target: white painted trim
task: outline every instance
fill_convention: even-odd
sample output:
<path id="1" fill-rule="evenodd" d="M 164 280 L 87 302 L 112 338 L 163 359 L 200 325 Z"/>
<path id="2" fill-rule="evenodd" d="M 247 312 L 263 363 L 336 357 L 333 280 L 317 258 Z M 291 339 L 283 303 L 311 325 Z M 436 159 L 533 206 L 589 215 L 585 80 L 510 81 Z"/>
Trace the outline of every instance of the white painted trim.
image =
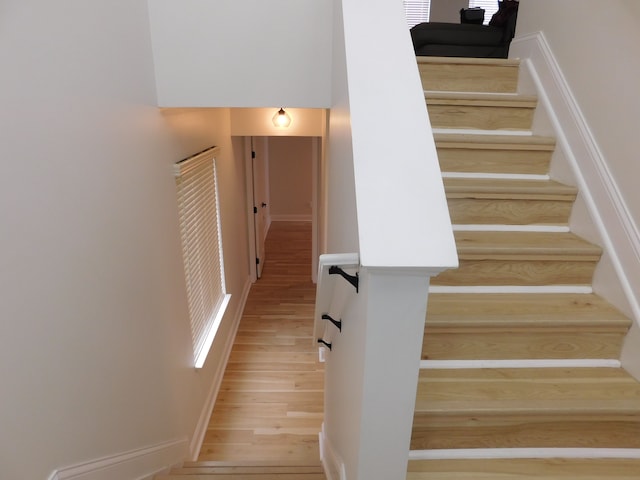
<path id="1" fill-rule="evenodd" d="M 420 369 L 480 369 L 507 368 L 511 369 L 534 368 L 621 368 L 621 362 L 616 359 L 564 359 L 560 360 L 552 359 L 515 359 L 511 360 L 420 360 Z"/>
<path id="2" fill-rule="evenodd" d="M 231 299 L 231 294 L 225 294 L 219 308 L 216 313 L 215 317 L 206 337 L 201 349 L 196 358 L 194 365 L 196 369 L 201 369 L 205 363 L 219 327 L 223 319 Z"/>
<path id="3" fill-rule="evenodd" d="M 254 206 L 254 187 L 253 182 L 252 149 L 252 137 L 244 137 L 244 153 L 245 175 L 246 201 L 247 211 L 246 209 L 247 218 L 249 259 L 251 282 L 257 282 L 257 266 L 254 261 L 257 257 L 256 250 L 256 238 L 259 232 L 256 232 L 254 214 L 253 210 Z"/>
<path id="4" fill-rule="evenodd" d="M 178 464 L 184 460 L 188 445 L 188 439 L 184 437 L 153 445 L 95 459 L 58 469 L 51 473 L 47 480 L 101 480 L 105 478 L 132 479 L 140 479 L 147 478 L 164 470 L 169 466 Z"/>
<path id="5" fill-rule="evenodd" d="M 448 286 L 430 285 L 429 289 L 429 293 L 524 293 L 557 293 L 580 294 L 591 294 L 593 291 L 591 286 L 573 285 L 554 285 L 532 286 L 516 286 L 510 285 L 502 286 L 498 285 L 494 286 Z"/>
<path id="6" fill-rule="evenodd" d="M 492 130 L 470 129 L 456 128 L 433 128 L 433 134 L 453 134 L 476 135 L 490 135 L 513 136 L 532 136 L 533 134 L 531 130 L 500 130 L 498 129 Z"/>
<path id="7" fill-rule="evenodd" d="M 272 221 L 291 222 L 312 222 L 312 214 L 271 214 L 270 220 Z"/>
<path id="8" fill-rule="evenodd" d="M 319 147 L 320 143 L 318 137 L 312 137 L 311 141 L 312 177 L 312 200 L 311 204 L 312 214 L 312 233 L 311 278 L 313 283 L 316 283 L 317 275 L 317 270 L 319 254 L 318 227 L 318 197 L 318 179 L 320 175 L 319 170 Z"/>
<path id="9" fill-rule="evenodd" d="M 491 173 L 469 172 L 442 172 L 442 178 L 463 178 L 486 179 L 524 180 L 539 181 L 546 181 L 550 180 L 550 176 L 546 174 L 509 174 Z"/>
<path id="10" fill-rule="evenodd" d="M 511 225 L 481 224 L 454 224 L 452 227 L 454 231 L 492 231 L 515 232 L 545 232 L 560 233 L 569 232 L 570 230 L 569 226 L 557 225 Z"/>
<path id="11" fill-rule="evenodd" d="M 344 463 L 336 452 L 331 443 L 326 436 L 323 422 L 320 434 L 319 435 L 320 459 L 324 469 L 327 480 L 346 480 L 346 472 Z M 333 472 L 338 472 L 338 479 L 333 474 Z"/>
<path id="12" fill-rule="evenodd" d="M 554 458 L 613 458 L 640 459 L 640 449 L 588 448 L 494 448 L 490 449 L 458 449 L 424 450 L 413 450 L 409 452 L 409 460 L 453 460 L 476 459 L 519 459 Z"/>
<path id="13" fill-rule="evenodd" d="M 640 233 L 631 216 L 622 196 L 592 133 L 550 48 L 543 33 L 539 32 L 514 39 L 512 43 L 513 52 L 526 52 L 527 60 L 523 63 L 530 71 L 532 79 L 538 90 L 539 101 L 547 110 L 552 124 L 557 135 L 557 147 L 564 152 L 576 178 L 579 188 L 610 257 L 636 321 L 640 321 L 640 249 Z"/>
<path id="14" fill-rule="evenodd" d="M 248 276 L 241 294 L 239 306 L 233 319 L 231 334 L 226 344 L 223 354 L 223 361 L 219 362 L 212 380 L 210 389 L 209 390 L 189 444 L 189 457 L 191 461 L 196 461 L 199 455 L 200 450 L 207 428 L 208 424 L 222 381 L 226 367 L 245 306 L 252 284 L 251 278 Z"/>

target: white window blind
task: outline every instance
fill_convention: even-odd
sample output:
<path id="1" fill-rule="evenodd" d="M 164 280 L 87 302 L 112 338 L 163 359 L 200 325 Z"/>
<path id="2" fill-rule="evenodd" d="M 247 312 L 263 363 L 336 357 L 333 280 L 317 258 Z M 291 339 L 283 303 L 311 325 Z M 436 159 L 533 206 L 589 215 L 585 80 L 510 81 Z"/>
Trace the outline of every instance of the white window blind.
<path id="1" fill-rule="evenodd" d="M 416 24 L 429 21 L 430 0 L 403 0 L 404 8 L 408 26 L 410 28 L 416 25 Z"/>
<path id="2" fill-rule="evenodd" d="M 469 7 L 472 8 L 479 7 L 485 10 L 484 20 L 484 24 L 488 24 L 492 17 L 498 10 L 498 0 L 469 0 Z"/>
<path id="3" fill-rule="evenodd" d="M 224 272 L 216 173 L 215 158 L 218 148 L 213 147 L 194 156 L 177 163 L 174 170 L 176 181 L 184 265 L 194 353 L 195 367 L 201 369 L 210 348 L 230 297 L 226 292 Z"/>

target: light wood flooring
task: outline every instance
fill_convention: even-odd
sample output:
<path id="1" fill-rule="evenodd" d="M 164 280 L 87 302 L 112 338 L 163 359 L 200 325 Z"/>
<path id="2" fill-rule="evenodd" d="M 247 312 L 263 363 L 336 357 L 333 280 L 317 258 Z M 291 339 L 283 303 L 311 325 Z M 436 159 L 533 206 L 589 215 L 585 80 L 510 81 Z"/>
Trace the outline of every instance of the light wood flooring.
<path id="1" fill-rule="evenodd" d="M 279 464 L 319 464 L 318 433 L 321 427 L 323 412 L 323 366 L 318 361 L 317 349 L 312 340 L 313 315 L 315 300 L 315 286 L 311 280 L 311 222 L 273 222 L 270 228 L 266 244 L 266 261 L 262 277 L 252 286 L 198 460 L 203 461 L 267 461 Z"/>

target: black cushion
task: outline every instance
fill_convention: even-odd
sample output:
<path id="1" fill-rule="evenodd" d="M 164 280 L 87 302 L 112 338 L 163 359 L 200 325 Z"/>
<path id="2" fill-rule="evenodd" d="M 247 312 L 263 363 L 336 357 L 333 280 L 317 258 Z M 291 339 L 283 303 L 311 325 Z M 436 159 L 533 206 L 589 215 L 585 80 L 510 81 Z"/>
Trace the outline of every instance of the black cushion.
<path id="1" fill-rule="evenodd" d="M 499 27 L 504 27 L 513 15 L 517 14 L 519 4 L 518 1 L 510 0 L 499 2 L 498 11 L 494 14 L 489 22 L 489 25 Z"/>
<path id="2" fill-rule="evenodd" d="M 435 23 L 422 23 L 415 26 L 411 29 L 411 35 L 414 45 L 436 44 L 445 45 L 497 45 L 502 43 L 504 32 L 502 28 L 482 25 L 468 24 L 463 24 L 441 23 L 433 22 Z"/>

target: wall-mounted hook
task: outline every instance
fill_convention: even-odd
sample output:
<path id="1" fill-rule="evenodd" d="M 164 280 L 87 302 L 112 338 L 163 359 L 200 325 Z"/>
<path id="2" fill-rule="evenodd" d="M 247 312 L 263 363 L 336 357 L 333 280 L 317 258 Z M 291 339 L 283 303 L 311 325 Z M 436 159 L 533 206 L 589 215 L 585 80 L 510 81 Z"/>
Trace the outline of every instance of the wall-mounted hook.
<path id="1" fill-rule="evenodd" d="M 355 275 L 351 275 L 347 273 L 341 268 L 337 266 L 331 266 L 329 269 L 329 275 L 338 274 L 340 275 L 352 285 L 355 287 L 357 294 L 358 292 L 359 280 L 357 271 Z"/>
<path id="2" fill-rule="evenodd" d="M 333 319 L 330 315 L 326 314 L 324 314 L 320 317 L 324 320 L 328 320 L 339 329 L 340 332 L 341 330 L 342 320 L 337 320 Z"/>

